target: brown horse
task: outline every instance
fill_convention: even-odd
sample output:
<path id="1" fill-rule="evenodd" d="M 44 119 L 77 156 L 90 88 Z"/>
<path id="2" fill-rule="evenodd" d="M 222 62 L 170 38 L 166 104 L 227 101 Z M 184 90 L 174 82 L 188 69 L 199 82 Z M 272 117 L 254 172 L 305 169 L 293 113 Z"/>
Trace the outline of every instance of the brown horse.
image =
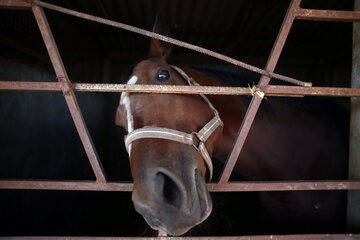
<path id="1" fill-rule="evenodd" d="M 136 209 L 152 228 L 162 230 L 171 235 L 181 235 L 207 218 L 212 210 L 212 202 L 205 185 L 206 170 L 212 171 L 211 164 L 206 162 L 206 158 L 198 146 L 202 143 L 207 154 L 223 162 L 227 160 L 248 105 L 249 97 L 231 96 L 211 96 L 205 99 L 197 95 L 145 94 L 133 94 L 123 93 L 116 113 L 116 123 L 126 129 L 133 139 L 127 143 L 134 186 L 132 197 Z M 335 121 L 336 115 L 328 114 L 325 108 L 303 110 L 301 104 L 295 105 L 290 102 L 267 98 L 261 106 L 237 163 L 235 170 L 242 179 L 255 181 L 260 180 L 327 179 L 339 179 L 345 177 L 346 165 L 346 142 Z M 261 205 L 269 216 L 274 216 L 282 224 L 294 219 L 292 216 L 302 216 L 299 225 L 316 221 L 320 224 L 329 219 L 343 219 L 343 205 L 338 203 L 342 199 L 339 194 L 326 192 L 291 192 L 279 193 L 263 192 L 258 195 Z M 188 75 L 200 85 L 209 86 L 223 85 L 214 79 L 204 74 L 189 68 L 175 69 L 165 62 L 170 50 L 170 45 L 152 39 L 150 46 L 150 57 L 135 66 L 127 84 L 147 84 L 188 85 Z M 216 116 L 217 111 L 224 125 L 220 124 L 211 129 L 211 133 L 204 142 L 195 134 L 204 129 Z M 190 144 L 168 136 L 172 134 L 190 138 Z M 153 31 L 164 34 L 161 22 L 157 19 Z M 151 131 L 160 133 L 151 136 Z M 143 135 L 137 138 L 136 134 Z"/>

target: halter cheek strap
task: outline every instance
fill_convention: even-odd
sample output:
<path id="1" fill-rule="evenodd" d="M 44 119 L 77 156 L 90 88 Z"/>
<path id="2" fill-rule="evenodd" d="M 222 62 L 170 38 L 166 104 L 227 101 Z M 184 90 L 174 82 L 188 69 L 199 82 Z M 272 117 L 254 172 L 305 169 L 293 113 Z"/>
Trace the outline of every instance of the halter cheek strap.
<path id="1" fill-rule="evenodd" d="M 200 131 L 192 133 L 187 133 L 171 129 L 166 128 L 154 127 L 145 127 L 137 129 L 131 132 L 125 136 L 125 145 L 127 150 L 130 156 L 130 146 L 133 141 L 140 139 L 149 138 L 153 138 L 169 140 L 193 146 L 201 155 L 205 162 L 209 171 L 209 177 L 211 182 L 213 171 L 213 166 L 211 158 L 205 146 L 205 143 L 207 140 L 215 131 L 219 126 L 223 126 L 223 123 L 219 116 L 217 111 L 206 96 L 202 94 L 200 95 L 208 104 L 214 113 L 214 116 Z M 186 73 L 176 66 L 171 66 L 191 85 L 200 85 L 186 74 Z"/>

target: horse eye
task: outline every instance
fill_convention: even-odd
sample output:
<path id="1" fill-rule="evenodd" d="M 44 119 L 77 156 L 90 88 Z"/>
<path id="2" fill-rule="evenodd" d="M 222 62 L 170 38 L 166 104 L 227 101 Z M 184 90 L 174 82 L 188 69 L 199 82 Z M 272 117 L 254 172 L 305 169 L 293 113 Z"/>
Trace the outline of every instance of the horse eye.
<path id="1" fill-rule="evenodd" d="M 161 69 L 160 69 L 157 74 L 157 80 L 162 81 L 168 80 L 170 78 L 170 74 L 167 70 Z"/>

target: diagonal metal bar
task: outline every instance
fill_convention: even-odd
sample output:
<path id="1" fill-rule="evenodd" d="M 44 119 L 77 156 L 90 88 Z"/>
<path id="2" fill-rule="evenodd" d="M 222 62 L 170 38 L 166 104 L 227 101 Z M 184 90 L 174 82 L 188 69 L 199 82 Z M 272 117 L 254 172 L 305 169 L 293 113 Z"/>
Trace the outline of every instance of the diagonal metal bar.
<path id="1" fill-rule="evenodd" d="M 265 69 L 272 71 L 274 70 L 276 66 L 287 38 L 292 26 L 295 19 L 297 10 L 300 8 L 301 0 L 292 0 L 287 13 L 282 24 L 281 28 L 271 52 L 266 66 Z M 259 87 L 262 88 L 268 85 L 270 81 L 271 77 L 270 77 L 263 75 L 262 76 L 260 80 Z"/>
<path id="2" fill-rule="evenodd" d="M 33 4 L 32 9 L 44 41 L 52 63 L 56 74 L 59 81 L 67 104 L 72 117 L 81 140 L 91 165 L 95 175 L 97 181 L 102 182 L 106 182 L 105 174 L 91 138 L 84 120 L 79 106 L 77 102 L 76 97 L 73 90 L 72 90 L 70 81 L 68 77 L 56 44 L 46 17 L 44 12 L 42 8 Z"/>
<path id="3" fill-rule="evenodd" d="M 125 24 L 102 18 L 83 13 L 58 6 L 37 0 L 23 0 L 29 2 L 42 7 L 77 17 L 100 23 L 132 32 L 156 39 L 176 45 L 193 50 L 194 51 L 202 53 L 232 64 L 246 69 L 254 72 L 284 81 L 297 85 L 310 87 L 313 84 L 309 82 L 305 82 L 289 77 L 274 73 L 274 72 L 265 70 L 229 57 L 219 53 L 191 44 L 169 37 Z"/>
<path id="4" fill-rule="evenodd" d="M 257 93 L 253 97 L 243 121 L 232 151 L 226 163 L 223 171 L 219 181 L 220 184 L 227 183 L 229 179 L 237 161 L 253 122 L 262 100 L 262 99 Z M 265 69 L 268 71 L 273 71 L 277 63 L 289 33 L 295 18 L 297 9 L 300 7 L 301 0 L 292 0 L 286 15 L 282 24 L 281 28 L 271 52 Z M 259 84 L 259 88 L 262 89 L 268 85 L 271 78 L 262 74 Z"/>

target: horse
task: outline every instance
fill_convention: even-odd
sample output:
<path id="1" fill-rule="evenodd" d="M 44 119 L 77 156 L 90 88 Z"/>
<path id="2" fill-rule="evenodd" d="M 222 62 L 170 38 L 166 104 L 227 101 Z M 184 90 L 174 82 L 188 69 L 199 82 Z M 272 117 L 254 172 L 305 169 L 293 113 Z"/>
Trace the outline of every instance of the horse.
<path id="1" fill-rule="evenodd" d="M 129 156 L 133 185 L 132 199 L 136 210 L 152 228 L 174 236 L 181 235 L 202 222 L 209 216 L 212 210 L 212 200 L 205 183 L 213 172 L 211 159 L 215 159 L 224 163 L 231 151 L 239 129 L 249 104 L 249 96 L 212 96 L 164 94 L 122 93 L 116 112 L 115 122 L 128 132 L 125 141 Z M 235 173 L 243 180 L 250 181 L 316 179 L 342 179 L 346 177 L 347 165 L 346 133 L 341 125 L 343 114 L 340 109 L 328 104 L 277 99 L 268 97 L 262 103 L 234 169 Z M 310 191 L 311 192 L 263 192 L 257 193 L 259 205 L 263 211 L 263 222 L 269 225 L 293 223 L 294 229 L 305 226 L 316 227 L 316 231 L 335 230 L 341 228 L 345 222 L 344 207 L 344 194 L 340 192 Z M 175 67 L 168 64 L 166 59 L 170 53 L 171 45 L 151 38 L 149 57 L 135 65 L 127 84 L 182 85 L 224 86 L 225 84 L 210 75 L 189 67 Z M 161 17 L 157 17 L 152 31 L 169 36 L 169 30 Z"/>

